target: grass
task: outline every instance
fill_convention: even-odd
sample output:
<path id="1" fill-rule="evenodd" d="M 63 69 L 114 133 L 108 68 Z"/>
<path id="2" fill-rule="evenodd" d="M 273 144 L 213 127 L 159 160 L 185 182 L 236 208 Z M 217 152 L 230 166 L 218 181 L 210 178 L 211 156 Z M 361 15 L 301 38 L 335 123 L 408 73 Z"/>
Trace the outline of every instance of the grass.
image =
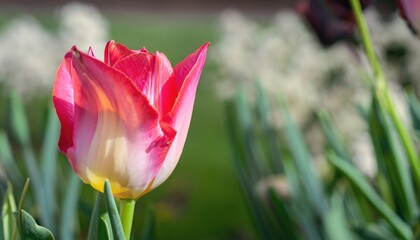
<path id="1" fill-rule="evenodd" d="M 188 138 L 178 166 L 168 180 L 159 187 L 138 201 L 133 230 L 136 236 L 140 236 L 146 207 L 151 204 L 155 207 L 158 239 L 244 239 L 255 238 L 243 198 L 233 172 L 225 128 L 223 112 L 223 104 L 215 98 L 214 89 L 215 79 L 211 79 L 211 72 L 215 70 L 215 66 L 209 60 L 203 72 L 198 91 L 192 120 Z M 194 17 L 187 18 L 149 15 L 145 16 L 131 14 L 127 15 L 107 13 L 110 23 L 111 36 L 115 41 L 123 43 L 132 48 L 140 48 L 144 46 L 151 52 L 158 50 L 165 53 L 174 65 L 205 42 L 209 41 L 213 43 L 217 40 L 217 35 L 215 19 Z M 29 106 L 31 119 L 42 123 L 44 116 L 33 109 L 46 109 L 37 101 L 38 106 Z M 51 30 L 56 27 L 53 17 L 45 16 L 38 16 L 42 23 Z M 42 139 L 41 131 L 37 130 L 33 133 L 35 139 Z M 84 186 L 83 193 L 92 192 L 89 186 Z M 0 18 L 0 27 L 5 24 L 6 18 Z M 209 52 L 213 51 L 210 45 Z"/>

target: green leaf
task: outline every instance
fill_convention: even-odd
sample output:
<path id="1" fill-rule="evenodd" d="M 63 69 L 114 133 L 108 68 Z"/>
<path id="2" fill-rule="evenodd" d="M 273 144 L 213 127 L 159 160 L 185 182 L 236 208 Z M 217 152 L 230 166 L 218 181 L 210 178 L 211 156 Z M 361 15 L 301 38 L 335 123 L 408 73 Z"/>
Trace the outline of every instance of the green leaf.
<path id="1" fill-rule="evenodd" d="M 328 141 L 328 142 L 332 147 L 335 153 L 342 158 L 346 160 L 350 161 L 350 156 L 344 146 L 342 139 L 334 127 L 328 114 L 326 111 L 319 111 L 317 115 L 324 133 Z"/>
<path id="2" fill-rule="evenodd" d="M 9 117 L 8 122 L 9 128 L 13 137 L 18 141 L 21 146 L 26 146 L 30 144 L 30 133 L 24 106 L 20 97 L 15 91 L 12 91 L 9 97 L 8 112 Z"/>
<path id="3" fill-rule="evenodd" d="M 409 226 L 398 217 L 393 211 L 380 197 L 372 188 L 360 172 L 344 160 L 335 155 L 329 155 L 328 158 L 331 164 L 347 177 L 347 178 L 354 187 L 363 194 L 370 203 L 376 210 L 392 227 L 397 234 L 403 239 L 413 239 L 413 234 Z"/>
<path id="4" fill-rule="evenodd" d="M 16 223 L 13 215 L 17 210 L 15 199 L 14 199 L 12 186 L 9 182 L 8 185 L 7 190 L 4 196 L 2 210 L 2 216 L 1 221 L 2 223 L 0 227 L 2 228 L 2 232 L 4 239 L 13 239 L 13 235 L 16 230 Z M 0 237 L 1 239 L 1 234 Z"/>
<path id="5" fill-rule="evenodd" d="M 269 189 L 269 195 L 271 202 L 272 208 L 274 215 L 279 223 L 281 228 L 280 231 L 281 231 L 284 238 L 289 240 L 298 239 L 294 230 L 295 229 L 294 222 L 294 221 L 288 209 L 288 207 L 282 199 L 280 199 L 276 192 L 272 189 Z"/>
<path id="6" fill-rule="evenodd" d="M 60 235 L 60 239 L 65 240 L 70 240 L 74 239 L 75 222 L 77 218 L 77 209 L 81 182 L 78 176 L 71 171 L 71 176 L 67 186 L 62 206 L 63 208 L 61 215 Z"/>
<path id="7" fill-rule="evenodd" d="M 40 173 L 35 154 L 30 142 L 30 132 L 25 111 L 23 104 L 19 95 L 14 92 L 12 92 L 9 99 L 9 124 L 12 136 L 14 137 L 22 148 L 23 154 L 23 158 L 25 162 L 25 166 L 28 173 L 33 183 L 34 187 L 34 191 L 37 202 L 43 210 L 40 216 L 42 224 L 54 230 L 53 228 L 52 219 L 53 214 L 50 210 L 50 206 L 46 200 L 47 198 L 44 187 L 44 183 L 42 180 L 42 174 Z"/>
<path id="8" fill-rule="evenodd" d="M 104 213 L 100 218 L 98 235 L 98 240 L 100 239 L 104 239 L 113 240 L 114 238 L 111 224 L 110 219 L 108 213 Z"/>
<path id="9" fill-rule="evenodd" d="M 331 207 L 324 221 L 327 235 L 328 239 L 341 240 L 348 240 L 355 239 L 351 232 L 348 226 L 344 209 L 344 202 L 343 204 L 344 199 L 342 195 L 336 192 L 335 192 L 331 199 Z"/>
<path id="10" fill-rule="evenodd" d="M 239 183 L 252 215 L 252 219 L 256 227 L 258 234 L 264 239 L 274 239 L 276 235 L 274 229 L 270 224 L 269 218 L 267 217 L 262 205 L 258 200 L 254 192 L 254 182 L 256 178 L 255 173 L 249 166 L 252 162 L 248 153 L 249 149 L 246 148 L 244 141 L 244 133 L 241 128 L 237 126 L 238 118 L 242 117 L 238 112 L 237 106 L 232 102 L 227 102 L 225 110 L 228 133 L 232 151 L 233 165 L 234 171 Z M 240 116 L 236 117 L 235 112 Z"/>
<path id="11" fill-rule="evenodd" d="M 36 201 L 40 206 L 43 210 L 40 215 L 40 220 L 43 225 L 51 229 L 55 232 L 55 226 L 53 223 L 53 213 L 49 211 L 52 209 L 48 206 L 47 197 L 45 191 L 45 187 L 43 183 L 42 176 L 39 170 L 39 166 L 37 164 L 37 160 L 36 160 L 34 151 L 31 145 L 23 147 L 23 151 L 25 166 L 27 170 L 29 176 L 33 184 L 33 189 L 32 193 L 36 194 L 35 195 Z"/>
<path id="12" fill-rule="evenodd" d="M 34 191 L 37 202 L 43 210 L 40 216 L 41 223 L 54 231 L 54 224 L 52 224 L 53 214 L 47 201 L 47 197 L 42 179 L 42 175 L 39 169 L 33 148 L 30 141 L 30 131 L 27 117 L 26 115 L 24 106 L 20 97 L 17 93 L 12 91 L 9 98 L 8 111 L 9 116 L 8 123 L 12 135 L 23 149 L 23 155 L 25 163 L 25 166 L 34 186 Z"/>
<path id="13" fill-rule="evenodd" d="M 42 240 L 53 240 L 54 238 L 53 234 L 48 229 L 38 225 L 33 217 L 28 213 L 22 209 L 19 211 L 22 213 L 15 212 L 14 214 L 17 222 L 18 221 L 20 217 L 20 223 L 21 224 L 17 223 L 19 230 L 21 238 L 21 239 Z"/>
<path id="14" fill-rule="evenodd" d="M 326 202 L 325 198 L 324 198 L 322 186 L 320 181 L 313 171 L 311 167 L 313 163 L 308 149 L 298 128 L 295 124 L 290 114 L 286 101 L 282 99 L 281 104 L 281 111 L 283 116 L 285 132 L 290 149 L 293 156 L 294 162 L 302 180 L 303 186 L 307 195 L 310 200 L 312 205 L 320 216 L 323 216 L 327 209 Z"/>
<path id="15" fill-rule="evenodd" d="M 21 173 L 12 154 L 11 146 L 8 138 L 5 132 L 1 130 L 0 131 L 0 161 L 4 167 L 6 171 L 7 175 L 10 179 L 15 187 L 20 187 L 23 183 L 23 178 Z"/>
<path id="16" fill-rule="evenodd" d="M 382 222 L 378 224 L 370 224 L 366 226 L 355 227 L 357 228 L 353 229 L 357 236 L 364 240 L 381 240 L 398 239 L 393 233 L 391 229 L 389 229 L 389 225 L 386 225 L 386 224 Z"/>
<path id="17" fill-rule="evenodd" d="M 248 167 L 248 170 L 253 178 L 257 180 L 263 176 L 265 176 L 271 172 L 267 163 L 265 155 L 255 129 L 254 119 L 249 106 L 248 105 L 246 95 L 244 91 L 240 91 L 236 99 L 236 109 L 238 117 L 237 120 L 240 126 L 241 134 L 243 137 L 244 149 L 247 151 L 245 155 L 245 159 Z"/>
<path id="18" fill-rule="evenodd" d="M 390 117 L 384 109 L 376 95 L 373 95 L 371 113 L 369 122 L 369 126 L 376 153 L 378 165 L 380 169 L 386 177 L 396 203 L 398 204 L 397 209 L 401 209 L 401 215 L 406 219 L 410 221 L 415 221 L 419 211 L 416 202 L 413 184 L 411 180 L 411 173 L 406 156 L 402 150 L 401 142 L 396 140 L 398 140 L 395 127 L 392 122 Z"/>
<path id="19" fill-rule="evenodd" d="M 58 150 L 57 145 L 58 140 L 60 131 L 60 124 L 53 107 L 49 107 L 48 118 L 45 132 L 41 155 L 41 166 L 42 178 L 45 191 L 46 201 L 45 207 L 50 208 L 46 211 L 51 214 L 50 215 L 51 218 L 56 207 L 56 191 L 57 157 Z"/>
<path id="20" fill-rule="evenodd" d="M 98 232 L 99 226 L 98 228 L 99 222 L 99 216 L 102 194 L 98 193 L 97 194 L 97 195 L 94 207 L 91 215 L 89 227 L 87 240 L 95 240 L 99 239 L 98 236 Z"/>
<path id="21" fill-rule="evenodd" d="M 155 229 L 155 217 L 154 210 L 153 208 L 149 206 L 147 210 L 146 220 L 145 221 L 144 225 L 141 239 L 144 240 L 152 240 L 156 238 Z"/>
<path id="22" fill-rule="evenodd" d="M 302 185 L 300 178 L 301 177 L 292 159 L 285 158 L 283 162 L 288 185 L 290 193 L 292 197 L 292 201 L 290 203 L 290 211 L 292 211 L 291 215 L 295 217 L 298 224 L 302 231 L 303 238 L 310 240 L 315 240 L 322 239 L 320 232 L 317 228 L 316 219 L 314 216 L 315 214 L 312 208 L 310 207 L 311 205 L 310 201 L 305 194 L 305 189 L 302 189 L 301 185 Z"/>
<path id="23" fill-rule="evenodd" d="M 273 172 L 278 173 L 283 173 L 284 170 L 282 165 L 281 152 L 279 148 L 278 141 L 275 128 L 273 122 L 272 114 L 270 108 L 267 97 L 259 81 L 257 81 L 257 95 L 258 99 L 257 103 L 259 118 L 261 123 L 264 139 L 268 146 L 268 154 L 271 159 L 271 167 L 273 168 Z"/>
<path id="24" fill-rule="evenodd" d="M 116 204 L 113 196 L 112 191 L 110 184 L 108 180 L 106 180 L 104 186 L 105 203 L 110 221 L 114 238 L 114 239 L 119 240 L 125 240 L 125 237 L 123 227 L 121 222 Z"/>
<path id="25" fill-rule="evenodd" d="M 413 127 L 415 130 L 420 131 L 420 102 L 417 98 L 415 94 L 415 93 L 412 92 L 407 95 L 407 100 L 411 116 Z"/>

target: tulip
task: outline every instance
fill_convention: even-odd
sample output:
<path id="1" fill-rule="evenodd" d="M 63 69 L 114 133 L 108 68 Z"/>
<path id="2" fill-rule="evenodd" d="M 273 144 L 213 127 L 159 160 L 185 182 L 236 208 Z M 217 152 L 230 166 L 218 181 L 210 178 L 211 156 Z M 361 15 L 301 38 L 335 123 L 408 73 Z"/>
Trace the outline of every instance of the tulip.
<path id="1" fill-rule="evenodd" d="M 420 1 L 416 0 L 398 0 L 398 3 L 401 17 L 406 21 L 410 29 L 414 34 L 418 35 L 420 24 Z"/>
<path id="2" fill-rule="evenodd" d="M 74 45 L 65 56 L 57 72 L 52 95 L 54 106 L 61 124 L 61 132 L 58 144 L 60 151 L 65 154 L 73 169 L 85 183 L 102 192 L 105 180 L 109 179 L 114 197 L 124 199 L 137 199 L 158 186 L 167 179 L 174 169 L 180 157 L 187 135 L 190 123 L 197 86 L 205 62 L 208 42 L 178 64 L 174 68 L 162 52 L 150 53 L 144 48 L 140 50 L 131 50 L 121 44 L 109 41 L 106 46 L 103 61 L 97 59 L 91 49 L 85 54 Z"/>
<path id="3" fill-rule="evenodd" d="M 339 41 L 354 42 L 356 38 L 355 35 L 355 21 L 350 4 L 349 0 L 305 0 L 298 3 L 297 8 L 298 13 L 304 17 L 318 38 L 321 44 L 327 47 L 330 46 Z M 360 0 L 360 4 L 364 10 L 375 1 L 371 0 Z"/>
<path id="4" fill-rule="evenodd" d="M 301 1 L 297 6 L 298 13 L 304 17 L 316 35 L 321 44 L 326 47 L 330 46 L 339 41 L 354 41 L 354 23 L 350 21 L 340 19 L 332 12 L 330 10 L 325 3 L 319 0 Z"/>
<path id="5" fill-rule="evenodd" d="M 343 20 L 354 21 L 353 11 L 352 10 L 351 5 L 349 0 L 325 0 L 327 5 L 336 16 Z M 374 0 L 359 0 L 360 4 L 363 10 L 365 9 L 374 3 Z"/>

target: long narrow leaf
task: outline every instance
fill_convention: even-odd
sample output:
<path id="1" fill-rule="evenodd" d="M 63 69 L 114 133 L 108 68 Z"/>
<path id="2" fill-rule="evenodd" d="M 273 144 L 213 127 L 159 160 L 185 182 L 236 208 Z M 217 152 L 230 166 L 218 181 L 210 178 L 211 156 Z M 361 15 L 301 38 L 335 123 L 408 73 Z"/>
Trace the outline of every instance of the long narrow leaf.
<path id="1" fill-rule="evenodd" d="M 323 239 L 320 232 L 317 228 L 316 220 L 314 212 L 311 206 L 310 201 L 305 194 L 305 189 L 302 188 L 302 183 L 300 179 L 300 174 L 295 165 L 291 159 L 285 158 L 283 162 L 289 188 L 290 193 L 293 201 L 290 202 L 290 210 L 292 211 L 292 215 L 296 217 L 296 220 L 299 226 L 302 230 L 302 233 L 305 239 L 312 240 L 318 240 Z"/>
<path id="2" fill-rule="evenodd" d="M 336 155 L 347 161 L 351 164 L 351 159 L 350 155 L 346 149 L 344 145 L 343 140 L 334 126 L 330 118 L 330 117 L 326 111 L 320 111 L 317 115 L 326 138 L 328 143 L 334 151 Z M 356 200 L 359 208 L 357 212 L 362 214 L 358 215 L 363 217 L 358 218 L 359 222 L 362 221 L 367 221 L 371 220 L 372 216 L 372 212 L 370 211 L 370 207 L 364 198 L 360 198 L 356 191 L 354 197 Z M 334 180 L 331 187 L 335 187 L 335 183 L 338 179 L 338 175 L 337 177 L 334 171 Z"/>
<path id="3" fill-rule="evenodd" d="M 328 114 L 326 111 L 319 111 L 317 115 L 324 133 L 328 142 L 332 147 L 336 154 L 342 158 L 348 161 L 351 159 L 349 154 L 345 148 L 343 142 L 343 141 L 339 135 L 334 127 Z"/>
<path id="4" fill-rule="evenodd" d="M 23 150 L 23 157 L 25 162 L 25 166 L 33 184 L 33 186 L 36 199 L 42 210 L 40 217 L 42 225 L 50 229 L 54 232 L 54 224 L 52 224 L 52 212 L 50 212 L 50 208 L 48 205 L 44 185 L 42 180 L 41 175 L 34 152 L 32 146 L 30 142 L 30 132 L 29 128 L 28 121 L 25 111 L 24 106 L 19 95 L 14 92 L 12 92 L 9 99 L 9 123 L 11 132 L 21 146 Z"/>
<path id="5" fill-rule="evenodd" d="M 112 194 L 112 190 L 110 184 L 108 180 L 105 181 L 104 189 L 105 201 L 108 214 L 112 228 L 114 239 L 119 240 L 125 240 L 125 237 L 123 227 L 121 222 L 116 204 L 114 198 Z"/>
<path id="6" fill-rule="evenodd" d="M 9 115 L 8 121 L 9 129 L 11 134 L 18 142 L 22 146 L 26 146 L 30 144 L 30 131 L 25 112 L 24 106 L 21 99 L 18 94 L 14 91 L 12 91 L 9 97 L 8 112 L 8 117 Z"/>
<path id="7" fill-rule="evenodd" d="M 245 150 L 247 150 L 246 156 L 249 169 L 257 178 L 253 180 L 258 180 L 260 177 L 265 176 L 271 172 L 268 166 L 261 144 L 255 131 L 255 127 L 252 114 L 249 106 L 248 105 L 246 96 L 244 91 L 240 91 L 237 97 L 236 102 L 236 108 L 238 116 L 237 121 L 240 125 L 245 145 Z"/>
<path id="8" fill-rule="evenodd" d="M 413 234 L 409 226 L 398 217 L 393 211 L 378 195 L 372 188 L 364 178 L 362 174 L 347 162 L 340 158 L 335 155 L 329 155 L 328 158 L 331 164 L 347 177 L 351 184 L 355 186 L 357 190 L 361 192 L 377 211 L 393 228 L 396 233 L 403 239 L 413 239 Z"/>
<path id="9" fill-rule="evenodd" d="M 114 239 L 112 228 L 112 225 L 110 221 L 109 215 L 108 213 L 104 213 L 100 218 L 98 236 L 98 240 L 101 239 L 115 240 Z"/>
<path id="10" fill-rule="evenodd" d="M 87 240 L 97 240 L 98 238 L 99 220 L 100 220 L 99 216 L 102 194 L 98 193 L 97 194 L 97 195 L 95 203 L 91 216 L 89 226 L 88 235 Z"/>
<path id="11" fill-rule="evenodd" d="M 42 210 L 41 215 L 40 213 L 41 224 L 46 227 L 50 229 L 54 232 L 54 227 L 52 213 L 48 211 L 51 209 L 48 205 L 45 190 L 39 169 L 36 160 L 34 152 L 31 145 L 23 147 L 23 151 L 25 166 L 31 180 L 33 184 L 33 191 L 35 195 L 36 201 L 40 206 Z"/>
<path id="12" fill-rule="evenodd" d="M 57 171 L 56 167 L 57 163 L 57 154 L 58 150 L 57 145 L 59 134 L 59 122 L 57 117 L 53 108 L 51 107 L 48 113 L 48 117 L 44 139 L 43 144 L 41 158 L 41 169 L 46 198 L 46 200 L 48 208 L 48 212 L 52 215 L 54 214 L 56 205 L 57 205 L 56 198 L 56 175 Z"/>
<path id="13" fill-rule="evenodd" d="M 280 150 L 278 146 L 276 132 L 273 125 L 272 115 L 270 111 L 267 97 L 261 85 L 257 81 L 257 95 L 258 99 L 257 103 L 258 111 L 264 136 L 264 140 L 267 142 L 269 155 L 271 159 L 271 163 L 273 170 L 273 172 L 278 173 L 282 173 L 284 169 L 281 163 L 281 155 Z"/>
<path id="14" fill-rule="evenodd" d="M 336 192 L 335 192 L 331 199 L 331 206 L 330 210 L 326 216 L 325 222 L 325 226 L 328 239 L 341 240 L 348 240 L 355 239 L 351 232 L 347 224 L 344 209 L 343 196 Z"/>
<path id="15" fill-rule="evenodd" d="M 317 213 L 321 216 L 326 212 L 327 208 L 325 199 L 324 199 L 322 186 L 318 177 L 314 173 L 311 167 L 313 163 L 308 150 L 301 134 L 299 130 L 292 119 L 287 104 L 285 101 L 281 101 L 281 110 L 285 126 L 284 127 L 289 146 L 291 150 L 297 169 L 299 172 L 305 189 L 312 202 L 313 207 L 316 209 Z"/>
<path id="16" fill-rule="evenodd" d="M 7 136 L 6 133 L 0 130 L 0 161 L 4 167 L 6 171 L 7 175 L 10 179 L 12 181 L 13 185 L 19 188 L 22 187 L 23 183 L 23 178 L 21 173 L 12 154 L 11 146 Z"/>
<path id="17" fill-rule="evenodd" d="M 419 100 L 414 93 L 409 93 L 407 97 L 406 96 L 408 104 L 411 116 L 413 128 L 418 131 L 420 131 L 420 102 Z"/>
<path id="18" fill-rule="evenodd" d="M 274 239 L 276 235 L 268 219 L 264 213 L 261 203 L 256 198 L 254 191 L 254 180 L 255 176 L 252 176 L 253 172 L 250 172 L 247 162 L 249 161 L 244 141 L 244 137 L 243 134 L 237 126 L 237 119 L 235 115 L 236 111 L 235 106 L 232 101 L 231 102 L 226 103 L 226 110 L 227 128 L 228 130 L 230 143 L 232 147 L 233 168 L 242 189 L 244 196 L 247 201 L 251 213 L 257 230 L 260 235 L 263 239 Z"/>
<path id="19" fill-rule="evenodd" d="M 148 207 L 146 216 L 146 220 L 144 225 L 141 239 L 144 240 L 153 240 L 156 238 L 155 231 L 155 216 L 154 211 L 152 207 Z"/>
<path id="20" fill-rule="evenodd" d="M 298 237 L 295 231 L 294 221 L 293 218 L 288 210 L 286 205 L 279 197 L 276 192 L 272 189 L 269 190 L 269 195 L 271 202 L 272 208 L 275 216 L 280 223 L 281 231 L 284 237 L 284 239 L 295 240 L 293 239 L 298 239 Z"/>
<path id="21" fill-rule="evenodd" d="M 60 239 L 64 240 L 68 240 L 75 239 L 74 235 L 75 223 L 77 216 L 77 209 L 81 182 L 79 178 L 76 174 L 71 173 L 71 176 L 67 186 L 62 206 L 63 210 L 61 213 Z"/>
<path id="22" fill-rule="evenodd" d="M 9 182 L 7 189 L 7 190 L 4 196 L 2 209 L 1 216 L 1 223 L 0 227 L 2 231 L 1 231 L 0 240 L 3 236 L 4 239 L 12 239 L 13 234 L 16 229 L 16 224 L 13 213 L 18 210 L 17 209 L 17 208 L 13 193 L 12 185 Z"/>
<path id="23" fill-rule="evenodd" d="M 389 92 L 384 92 L 383 95 L 377 96 L 381 106 L 389 115 L 392 123 L 395 128 L 401 142 L 402 146 L 410 164 L 410 168 L 411 168 L 417 185 L 416 186 L 418 191 L 420 187 L 420 161 L 416 147 L 407 127 L 401 120 L 400 116 L 397 113 L 392 100 L 390 96 Z"/>
<path id="24" fill-rule="evenodd" d="M 371 136 L 376 136 L 375 147 L 375 151 L 377 155 L 378 164 L 383 167 L 389 179 L 389 183 L 394 193 L 394 198 L 399 207 L 402 211 L 401 215 L 407 220 L 411 221 L 416 219 L 419 211 L 416 203 L 416 199 L 414 191 L 414 187 L 411 181 L 411 172 L 407 162 L 406 156 L 402 151 L 401 143 L 396 140 L 395 128 L 391 121 L 390 117 L 385 111 L 379 100 L 374 96 L 372 102 L 372 106 L 370 122 Z"/>

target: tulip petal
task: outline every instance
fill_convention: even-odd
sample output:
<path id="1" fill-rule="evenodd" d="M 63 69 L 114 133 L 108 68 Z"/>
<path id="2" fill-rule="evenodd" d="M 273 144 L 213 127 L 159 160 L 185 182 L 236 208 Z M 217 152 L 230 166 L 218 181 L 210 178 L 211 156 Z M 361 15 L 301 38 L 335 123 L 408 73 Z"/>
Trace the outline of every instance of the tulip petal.
<path id="1" fill-rule="evenodd" d="M 205 61 L 207 49 L 210 43 L 207 43 L 203 45 L 192 54 L 188 56 L 174 67 L 173 72 L 171 76 L 162 87 L 160 95 L 158 100 L 159 102 L 159 113 L 163 116 L 171 112 L 178 97 L 181 93 L 181 88 L 185 85 L 193 85 L 196 89 L 200 74 Z M 185 84 L 187 81 L 188 78 L 188 83 Z"/>
<path id="2" fill-rule="evenodd" d="M 187 135 L 191 119 L 196 91 L 199 79 L 205 62 L 207 50 L 209 43 L 207 43 L 202 46 L 194 53 L 190 55 L 175 67 L 172 76 L 163 87 L 159 102 L 163 102 L 163 108 L 161 113 L 168 113 L 163 117 L 162 121 L 171 126 L 177 131 L 177 134 L 173 141 L 172 146 L 167 155 L 166 159 L 161 168 L 153 184 L 152 188 L 157 186 L 167 179 L 167 178 L 174 169 L 180 157 Z M 167 97 L 174 98 L 175 95 L 175 100 L 170 99 L 166 100 Z M 173 104 L 169 101 L 174 101 Z"/>
<path id="3" fill-rule="evenodd" d="M 114 68 L 118 69 L 134 82 L 138 89 L 148 98 L 150 103 L 156 108 L 156 104 L 159 93 L 162 87 L 170 77 L 173 71 L 170 62 L 164 54 L 157 52 L 155 57 L 149 53 L 148 53 L 146 49 L 142 49 L 140 52 L 127 56 L 121 59 L 114 64 Z"/>
<path id="4" fill-rule="evenodd" d="M 153 55 L 143 52 L 132 54 L 121 59 L 114 64 L 114 68 L 119 70 L 125 74 L 128 78 L 132 80 L 137 87 L 144 95 L 150 99 L 148 95 L 149 89 L 151 84 L 152 74 L 152 67 L 154 63 L 154 59 Z"/>
<path id="5" fill-rule="evenodd" d="M 59 150 L 66 154 L 68 149 L 73 146 L 73 141 L 72 137 L 74 124 L 74 110 L 73 85 L 70 70 L 71 72 L 71 52 L 68 52 L 60 65 L 56 75 L 56 80 L 54 84 L 53 91 L 53 103 L 57 113 L 59 119 L 61 123 L 61 129 L 60 136 L 58 144 Z"/>
<path id="6" fill-rule="evenodd" d="M 162 53 L 158 52 L 156 52 L 155 59 L 155 64 L 152 77 L 152 85 L 149 89 L 149 95 L 148 93 L 149 99 L 152 99 L 154 107 L 158 104 L 158 100 L 159 94 L 162 88 L 170 77 L 172 75 L 173 71 L 171 64 L 167 57 Z"/>
<path id="7" fill-rule="evenodd" d="M 109 41 L 106 46 L 105 48 L 104 57 L 104 62 L 109 65 L 112 66 L 119 60 L 134 53 L 134 52 L 129 49 L 123 45 L 118 43 L 116 43 L 113 41 Z"/>
<path id="8" fill-rule="evenodd" d="M 85 182 L 89 183 L 99 191 L 102 191 L 105 178 L 110 180 L 115 196 L 123 198 L 136 198 L 149 188 L 161 166 L 176 134 L 174 130 L 167 126 L 163 129 L 159 121 L 159 116 L 155 109 L 149 103 L 147 99 L 138 89 L 129 78 L 121 72 L 73 48 L 73 68 L 72 75 L 74 84 L 75 114 L 75 127 L 76 131 L 73 137 L 75 145 L 68 157 L 74 169 Z"/>

